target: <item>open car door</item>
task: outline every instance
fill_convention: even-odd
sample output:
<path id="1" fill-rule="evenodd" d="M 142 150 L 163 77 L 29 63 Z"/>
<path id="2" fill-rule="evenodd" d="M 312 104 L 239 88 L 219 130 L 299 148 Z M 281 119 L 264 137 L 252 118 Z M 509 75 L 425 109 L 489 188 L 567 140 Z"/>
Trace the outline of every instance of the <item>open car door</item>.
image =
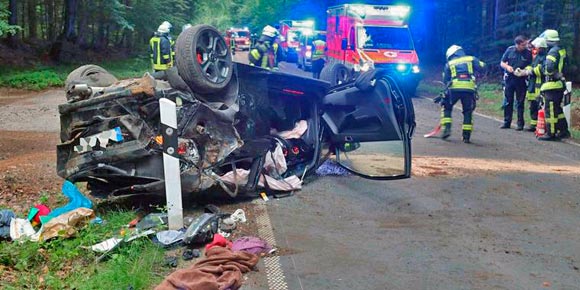
<path id="1" fill-rule="evenodd" d="M 352 172 L 366 178 L 383 180 L 409 178 L 411 173 L 411 139 L 415 126 L 414 110 L 411 100 L 402 94 L 395 80 L 379 70 L 364 73 L 354 82 L 331 89 L 324 99 L 323 104 L 324 108 L 323 121 L 327 126 L 331 150 L 335 153 L 332 157 L 343 167 Z"/>

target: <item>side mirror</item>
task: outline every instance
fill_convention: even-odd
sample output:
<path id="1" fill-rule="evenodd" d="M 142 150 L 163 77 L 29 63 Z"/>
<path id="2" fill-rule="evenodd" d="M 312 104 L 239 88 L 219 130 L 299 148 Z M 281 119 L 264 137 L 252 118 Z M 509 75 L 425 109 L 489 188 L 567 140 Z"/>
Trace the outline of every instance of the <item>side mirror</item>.
<path id="1" fill-rule="evenodd" d="M 346 38 L 343 38 L 341 42 L 341 49 L 343 50 L 347 50 L 348 48 L 348 42 Z"/>

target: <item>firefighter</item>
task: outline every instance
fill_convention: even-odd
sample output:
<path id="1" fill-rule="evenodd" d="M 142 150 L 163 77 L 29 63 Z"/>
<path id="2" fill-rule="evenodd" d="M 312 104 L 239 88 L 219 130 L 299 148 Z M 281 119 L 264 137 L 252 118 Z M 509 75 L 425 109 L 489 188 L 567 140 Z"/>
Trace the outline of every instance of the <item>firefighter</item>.
<path id="1" fill-rule="evenodd" d="M 157 31 L 154 35 L 150 40 L 150 55 L 152 63 L 153 69 L 156 72 L 160 71 L 164 71 L 168 69 L 174 65 L 174 42 L 171 38 L 169 34 L 171 28 L 171 24 L 166 21 L 159 26 Z"/>
<path id="2" fill-rule="evenodd" d="M 517 125 L 516 130 L 521 131 L 524 129 L 524 101 L 525 101 L 527 85 L 526 84 L 526 76 L 518 76 L 514 75 L 514 71 L 519 68 L 521 71 L 531 64 L 532 58 L 532 53 L 527 49 L 528 45 L 528 40 L 523 36 L 519 35 L 514 40 L 515 44 L 507 48 L 502 57 L 500 65 L 504 70 L 504 79 L 505 83 L 503 107 L 504 111 L 504 123 L 499 127 L 502 129 L 507 129 L 511 127 L 512 117 L 513 117 L 514 95 L 515 93 L 515 104 L 517 111 Z"/>
<path id="3" fill-rule="evenodd" d="M 312 46 L 314 50 L 312 54 L 311 61 L 312 59 L 312 66 L 313 78 L 318 79 L 320 79 L 320 73 L 325 63 L 326 42 L 322 40 L 321 36 L 317 36 L 316 40 L 313 41 Z"/>
<path id="4" fill-rule="evenodd" d="M 516 69 L 513 73 L 517 76 L 528 76 L 528 87 L 526 97 L 529 103 L 529 109 L 531 121 L 527 131 L 534 132 L 536 129 L 538 114 L 540 107 L 540 88 L 543 82 L 542 73 L 542 66 L 546 58 L 547 50 L 547 45 L 546 40 L 542 37 L 538 37 L 532 41 L 533 51 L 533 60 L 530 66 L 523 70 Z"/>
<path id="5" fill-rule="evenodd" d="M 249 56 L 249 60 L 251 65 L 259 66 L 266 69 L 272 69 L 277 70 L 279 61 L 280 61 L 284 58 L 282 49 L 281 49 L 279 44 L 276 40 L 279 35 L 278 31 L 273 27 L 267 24 L 262 31 L 262 35 L 258 40 L 254 48 L 250 50 Z"/>
<path id="6" fill-rule="evenodd" d="M 559 35 L 557 31 L 549 29 L 545 31 L 542 35 L 546 40 L 548 49 L 549 49 L 545 60 L 542 66 L 542 72 L 545 76 L 545 80 L 541 87 L 541 92 L 544 97 L 544 106 L 546 122 L 546 134 L 538 139 L 541 140 L 550 141 L 570 137 L 570 134 L 561 104 L 562 104 L 565 87 L 565 79 L 563 73 L 565 69 L 567 56 L 565 49 L 559 46 Z"/>
<path id="7" fill-rule="evenodd" d="M 456 45 L 452 45 L 448 49 L 446 53 L 447 62 L 444 69 L 443 76 L 443 80 L 447 87 L 445 97 L 442 101 L 442 115 L 441 124 L 444 129 L 441 138 L 446 139 L 451 135 L 452 115 L 453 106 L 461 99 L 463 111 L 463 124 L 462 128 L 463 132 L 462 136 L 463 142 L 470 143 L 470 139 L 473 128 L 472 112 L 475 109 L 477 96 L 476 91 L 475 72 L 482 70 L 485 64 L 477 58 L 472 56 L 467 56 L 462 48 Z"/>

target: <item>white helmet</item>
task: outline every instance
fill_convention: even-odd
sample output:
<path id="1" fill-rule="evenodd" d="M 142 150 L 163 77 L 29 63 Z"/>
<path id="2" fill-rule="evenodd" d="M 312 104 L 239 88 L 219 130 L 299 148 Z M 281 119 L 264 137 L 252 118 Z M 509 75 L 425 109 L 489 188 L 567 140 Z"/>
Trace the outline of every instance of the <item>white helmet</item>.
<path id="1" fill-rule="evenodd" d="M 278 35 L 278 31 L 273 27 L 269 25 L 267 25 L 263 28 L 262 32 L 262 36 L 263 35 L 270 37 L 276 37 Z"/>
<path id="2" fill-rule="evenodd" d="M 452 55 L 456 53 L 457 51 L 462 50 L 462 47 L 461 47 L 457 45 L 452 45 L 447 49 L 446 54 L 446 58 L 449 59 Z"/>
<path id="3" fill-rule="evenodd" d="M 160 33 L 169 33 L 169 32 L 172 27 L 172 25 L 167 21 L 165 21 L 159 26 L 157 31 Z"/>
<path id="4" fill-rule="evenodd" d="M 183 25 L 182 27 L 182 31 L 188 30 L 187 29 L 192 27 L 192 25 L 188 23 L 188 24 Z"/>
<path id="5" fill-rule="evenodd" d="M 547 48 L 547 43 L 545 38 L 541 37 L 537 37 L 530 43 L 536 48 Z"/>

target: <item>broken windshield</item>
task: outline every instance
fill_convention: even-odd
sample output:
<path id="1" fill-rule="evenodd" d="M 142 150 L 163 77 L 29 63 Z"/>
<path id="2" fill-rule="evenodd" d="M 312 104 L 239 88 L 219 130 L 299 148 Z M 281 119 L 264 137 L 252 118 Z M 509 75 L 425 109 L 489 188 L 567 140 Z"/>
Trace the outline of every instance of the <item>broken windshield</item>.
<path id="1" fill-rule="evenodd" d="M 365 49 L 385 49 L 408 50 L 412 50 L 414 49 L 412 40 L 408 28 L 404 27 L 392 27 L 370 26 L 366 26 L 362 27 L 358 27 L 357 39 L 358 47 Z"/>

